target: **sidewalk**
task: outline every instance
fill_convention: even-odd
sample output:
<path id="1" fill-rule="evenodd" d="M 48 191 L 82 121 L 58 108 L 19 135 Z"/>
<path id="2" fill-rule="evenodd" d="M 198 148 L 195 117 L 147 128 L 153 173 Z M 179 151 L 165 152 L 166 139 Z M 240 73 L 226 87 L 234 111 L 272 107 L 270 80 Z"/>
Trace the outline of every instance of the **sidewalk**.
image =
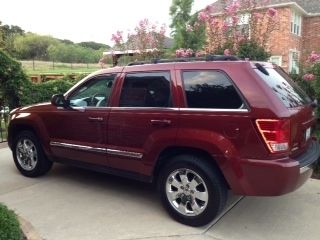
<path id="1" fill-rule="evenodd" d="M 21 176 L 14 166 L 9 148 L 2 148 L 0 152 L 0 200 L 14 210 L 22 217 L 30 221 L 43 239 L 50 240 L 59 240 L 63 239 L 72 240 L 103 240 L 108 239 L 117 240 L 138 240 L 142 239 L 159 240 L 201 240 L 279 240 L 314 240 L 319 239 L 320 220 L 320 180 L 311 180 L 296 192 L 280 197 L 252 197 L 238 198 L 234 196 L 229 203 L 229 208 L 218 222 L 214 222 L 205 227 L 195 228 L 182 225 L 171 219 L 162 207 L 156 193 L 150 185 L 57 164 L 46 176 L 34 179 Z"/>

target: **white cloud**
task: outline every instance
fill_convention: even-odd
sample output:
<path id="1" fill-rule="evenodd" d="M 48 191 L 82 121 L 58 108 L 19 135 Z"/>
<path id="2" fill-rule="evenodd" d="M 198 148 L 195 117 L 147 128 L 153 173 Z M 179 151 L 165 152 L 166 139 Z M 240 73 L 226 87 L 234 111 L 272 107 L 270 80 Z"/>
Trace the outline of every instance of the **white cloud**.
<path id="1" fill-rule="evenodd" d="M 93 41 L 110 44 L 111 34 L 119 30 L 126 31 L 135 27 L 139 20 L 147 18 L 153 22 L 164 23 L 169 27 L 170 24 L 169 8 L 171 4 L 172 0 L 117 0 L 113 1 L 101 0 L 82 1 L 72 0 L 30 0 L 26 1 L 20 0 L 2 0 L 0 7 L 0 20 L 5 24 L 21 26 L 24 30 L 46 35 L 50 35 L 59 38 L 71 40 L 75 42 L 86 41 Z M 216 0 L 194 0 L 194 10 L 198 10 L 215 1 Z M 167 35 L 171 32 L 168 28 Z"/>

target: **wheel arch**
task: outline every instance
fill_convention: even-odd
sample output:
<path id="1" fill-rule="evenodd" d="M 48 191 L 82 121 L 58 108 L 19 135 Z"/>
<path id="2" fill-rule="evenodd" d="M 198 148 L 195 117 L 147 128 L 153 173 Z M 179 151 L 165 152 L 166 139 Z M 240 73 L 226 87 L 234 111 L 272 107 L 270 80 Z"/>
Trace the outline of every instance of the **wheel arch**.
<path id="1" fill-rule="evenodd" d="M 217 162 L 209 152 L 205 150 L 198 148 L 186 146 L 171 146 L 162 150 L 153 169 L 153 178 L 156 183 L 157 181 L 161 170 L 170 160 L 170 159 L 178 155 L 191 155 L 198 156 L 214 168 L 218 169 L 217 170 L 221 175 L 225 182 L 229 189 L 230 187 L 222 171 Z"/>

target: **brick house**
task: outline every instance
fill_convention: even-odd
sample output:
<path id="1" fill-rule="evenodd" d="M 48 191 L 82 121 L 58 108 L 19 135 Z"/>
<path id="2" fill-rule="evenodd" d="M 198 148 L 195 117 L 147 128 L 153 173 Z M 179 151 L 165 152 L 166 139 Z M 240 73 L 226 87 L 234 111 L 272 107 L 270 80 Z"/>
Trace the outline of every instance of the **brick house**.
<path id="1" fill-rule="evenodd" d="M 280 20 L 279 30 L 273 32 L 268 44 L 269 49 L 272 54 L 270 61 L 279 65 L 289 72 L 294 72 L 299 73 L 300 63 L 304 63 L 311 51 L 320 51 L 320 0 L 297 0 L 293 1 L 287 0 L 269 0 L 267 5 L 263 6 L 267 8 L 271 7 L 277 9 Z M 223 0 L 219 0 L 212 4 L 215 10 L 215 14 L 219 14 L 225 5 Z M 257 0 L 261 3 L 266 2 L 265 0 Z"/>

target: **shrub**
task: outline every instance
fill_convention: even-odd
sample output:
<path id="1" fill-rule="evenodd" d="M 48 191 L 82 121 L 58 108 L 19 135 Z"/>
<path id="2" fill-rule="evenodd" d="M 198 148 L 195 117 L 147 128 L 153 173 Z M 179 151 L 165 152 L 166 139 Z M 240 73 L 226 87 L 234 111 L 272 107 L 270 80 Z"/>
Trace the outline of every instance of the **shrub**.
<path id="1" fill-rule="evenodd" d="M 22 235 L 18 221 L 14 212 L 10 210 L 5 206 L 1 204 L 0 205 L 0 240 L 20 240 L 22 239 Z"/>
<path id="2" fill-rule="evenodd" d="M 8 55 L 1 50 L 0 51 L 0 101 L 2 99 L 4 105 L 8 105 L 12 109 L 20 105 L 21 105 L 20 98 L 22 97 L 21 88 L 25 85 L 29 83 L 27 77 L 23 71 L 20 63 L 13 59 Z"/>
<path id="3" fill-rule="evenodd" d="M 64 93 L 72 87 L 76 82 L 76 80 L 69 80 L 61 79 L 59 80 L 53 80 L 38 84 L 32 83 L 31 82 L 22 89 L 23 95 L 22 93 L 21 102 L 22 105 L 26 105 L 43 102 L 49 102 L 53 94 Z"/>

